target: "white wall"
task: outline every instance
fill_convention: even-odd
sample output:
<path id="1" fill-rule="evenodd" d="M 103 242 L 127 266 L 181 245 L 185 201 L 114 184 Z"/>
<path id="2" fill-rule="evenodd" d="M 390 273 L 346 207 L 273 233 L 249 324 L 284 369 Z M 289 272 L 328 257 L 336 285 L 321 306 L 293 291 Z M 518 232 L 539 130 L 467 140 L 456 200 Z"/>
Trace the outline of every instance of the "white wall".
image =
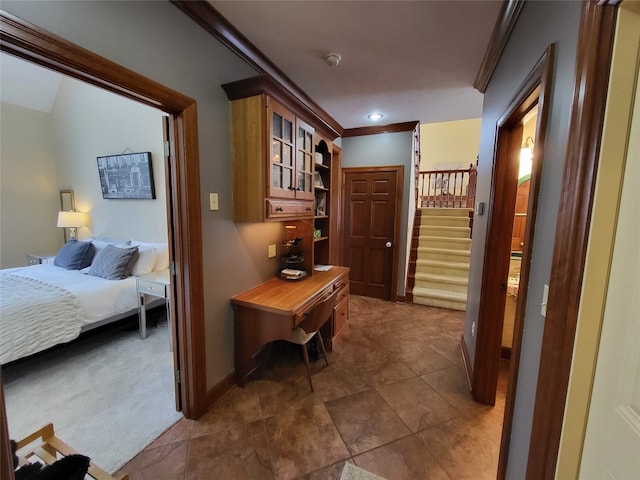
<path id="1" fill-rule="evenodd" d="M 408 262 L 408 252 L 414 212 L 409 210 L 410 200 L 412 205 L 415 205 L 412 180 L 413 176 L 413 132 L 402 132 L 342 138 L 342 168 L 357 167 L 372 167 L 401 165 L 404 167 L 403 192 L 400 228 L 400 244 L 398 248 L 399 255 L 398 262 L 397 293 L 400 297 L 405 295 L 406 287 L 406 278 Z"/>
<path id="2" fill-rule="evenodd" d="M 5 103 L 0 103 L 0 128 L 0 268 L 6 268 L 26 265 L 25 253 L 44 255 L 53 254 L 63 240 L 62 231 L 56 227 L 57 213 L 60 205 L 57 182 L 55 160 L 51 126 L 48 114 L 42 112 Z"/>
<path id="3" fill-rule="evenodd" d="M 483 108 L 476 201 L 489 205 L 497 122 L 515 96 L 521 84 L 551 43 L 555 42 L 557 47 L 552 76 L 550 114 L 547 127 L 538 210 L 533 241 L 529 283 L 512 430 L 506 478 L 525 478 L 533 412 L 534 407 L 543 330 L 545 320 L 540 311 L 543 289 L 549 280 L 561 185 L 568 137 L 575 78 L 575 60 L 582 2 L 526 2 L 485 93 Z M 483 216 L 475 216 L 472 242 L 469 284 L 464 336 L 472 362 L 475 354 L 475 340 L 472 334 L 472 324 L 478 317 L 485 246 L 489 216 L 487 211 Z"/>
<path id="4" fill-rule="evenodd" d="M 167 232 L 163 140 L 162 135 L 162 112 L 70 78 L 64 78 L 51 113 L 52 126 L 55 142 L 58 184 L 61 189 L 69 188 L 75 191 L 76 210 L 88 213 L 89 225 L 78 230 L 79 238 L 100 235 L 126 239 L 133 238 L 144 241 L 167 242 Z M 156 199 L 103 199 L 97 168 L 97 157 L 116 154 L 151 151 Z"/>

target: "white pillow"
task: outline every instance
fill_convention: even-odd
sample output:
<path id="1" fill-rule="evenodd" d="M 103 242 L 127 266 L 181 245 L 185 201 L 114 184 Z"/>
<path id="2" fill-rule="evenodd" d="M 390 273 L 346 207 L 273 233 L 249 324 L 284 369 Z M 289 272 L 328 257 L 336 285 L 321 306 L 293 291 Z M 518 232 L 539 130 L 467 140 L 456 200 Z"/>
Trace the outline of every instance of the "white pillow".
<path id="1" fill-rule="evenodd" d="M 155 247 L 155 263 L 153 267 L 153 271 L 160 271 L 169 268 L 169 254 L 168 243 L 159 243 L 143 242 L 132 239 L 130 242 L 131 245 L 146 246 L 151 246 Z"/>
<path id="2" fill-rule="evenodd" d="M 144 274 L 149 273 L 153 271 L 156 260 L 156 249 L 154 245 L 150 244 L 140 244 L 138 247 L 138 257 L 132 269 L 131 274 L 135 276 Z"/>

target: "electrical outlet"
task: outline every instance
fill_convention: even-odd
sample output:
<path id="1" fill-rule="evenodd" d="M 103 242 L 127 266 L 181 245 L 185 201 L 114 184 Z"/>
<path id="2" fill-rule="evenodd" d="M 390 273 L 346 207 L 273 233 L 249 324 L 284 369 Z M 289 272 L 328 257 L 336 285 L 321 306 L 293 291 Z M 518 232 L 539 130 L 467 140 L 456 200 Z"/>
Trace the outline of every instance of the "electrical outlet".
<path id="1" fill-rule="evenodd" d="M 210 201 L 210 209 L 211 211 L 215 211 L 219 210 L 218 195 L 217 193 L 210 193 L 209 199 Z"/>
<path id="2" fill-rule="evenodd" d="M 471 330 L 471 334 L 472 338 L 475 338 L 476 324 L 475 320 L 474 322 L 472 322 Z"/>
<path id="3" fill-rule="evenodd" d="M 276 244 L 271 244 L 273 245 L 268 245 L 268 258 L 272 258 L 276 257 L 277 252 L 276 251 Z"/>

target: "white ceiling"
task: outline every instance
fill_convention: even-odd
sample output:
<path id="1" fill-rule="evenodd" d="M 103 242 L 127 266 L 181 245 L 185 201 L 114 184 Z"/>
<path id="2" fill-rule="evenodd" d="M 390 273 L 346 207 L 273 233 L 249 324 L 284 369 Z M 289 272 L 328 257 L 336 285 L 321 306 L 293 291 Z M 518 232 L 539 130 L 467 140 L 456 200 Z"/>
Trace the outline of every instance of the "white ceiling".
<path id="1" fill-rule="evenodd" d="M 0 101 L 43 112 L 50 113 L 52 108 L 63 77 L 55 72 L 24 61 L 13 56 L 0 52 Z"/>
<path id="2" fill-rule="evenodd" d="M 354 0 L 344 1 L 322 0 L 291 1 L 287 0 L 208 1 L 216 9 L 318 104 L 345 128 L 350 128 L 372 125 L 366 116 L 375 110 L 386 116 L 377 123 L 386 124 L 417 120 L 426 123 L 481 117 L 482 95 L 472 87 L 476 77 L 502 4 L 499 0 L 404 0 L 386 1 Z M 338 66 L 332 67 L 325 64 L 324 55 L 338 52 L 343 58 Z"/>

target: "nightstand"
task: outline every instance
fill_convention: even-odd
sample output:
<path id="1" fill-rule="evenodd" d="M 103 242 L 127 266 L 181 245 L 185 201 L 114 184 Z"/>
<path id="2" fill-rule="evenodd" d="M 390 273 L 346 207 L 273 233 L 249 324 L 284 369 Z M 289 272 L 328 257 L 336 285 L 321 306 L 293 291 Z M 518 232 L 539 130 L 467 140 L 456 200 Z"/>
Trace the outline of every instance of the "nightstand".
<path id="1" fill-rule="evenodd" d="M 147 295 L 153 296 L 159 298 L 164 298 L 166 307 L 166 316 L 169 329 L 170 341 L 170 346 L 172 349 L 172 334 L 170 312 L 170 278 L 169 269 L 136 276 L 136 285 L 138 300 L 139 330 L 141 339 L 146 338 L 146 309 L 145 300 Z"/>
<path id="2" fill-rule="evenodd" d="M 29 254 L 25 254 L 27 261 L 28 265 L 33 265 L 53 263 L 55 255 L 41 255 Z"/>

